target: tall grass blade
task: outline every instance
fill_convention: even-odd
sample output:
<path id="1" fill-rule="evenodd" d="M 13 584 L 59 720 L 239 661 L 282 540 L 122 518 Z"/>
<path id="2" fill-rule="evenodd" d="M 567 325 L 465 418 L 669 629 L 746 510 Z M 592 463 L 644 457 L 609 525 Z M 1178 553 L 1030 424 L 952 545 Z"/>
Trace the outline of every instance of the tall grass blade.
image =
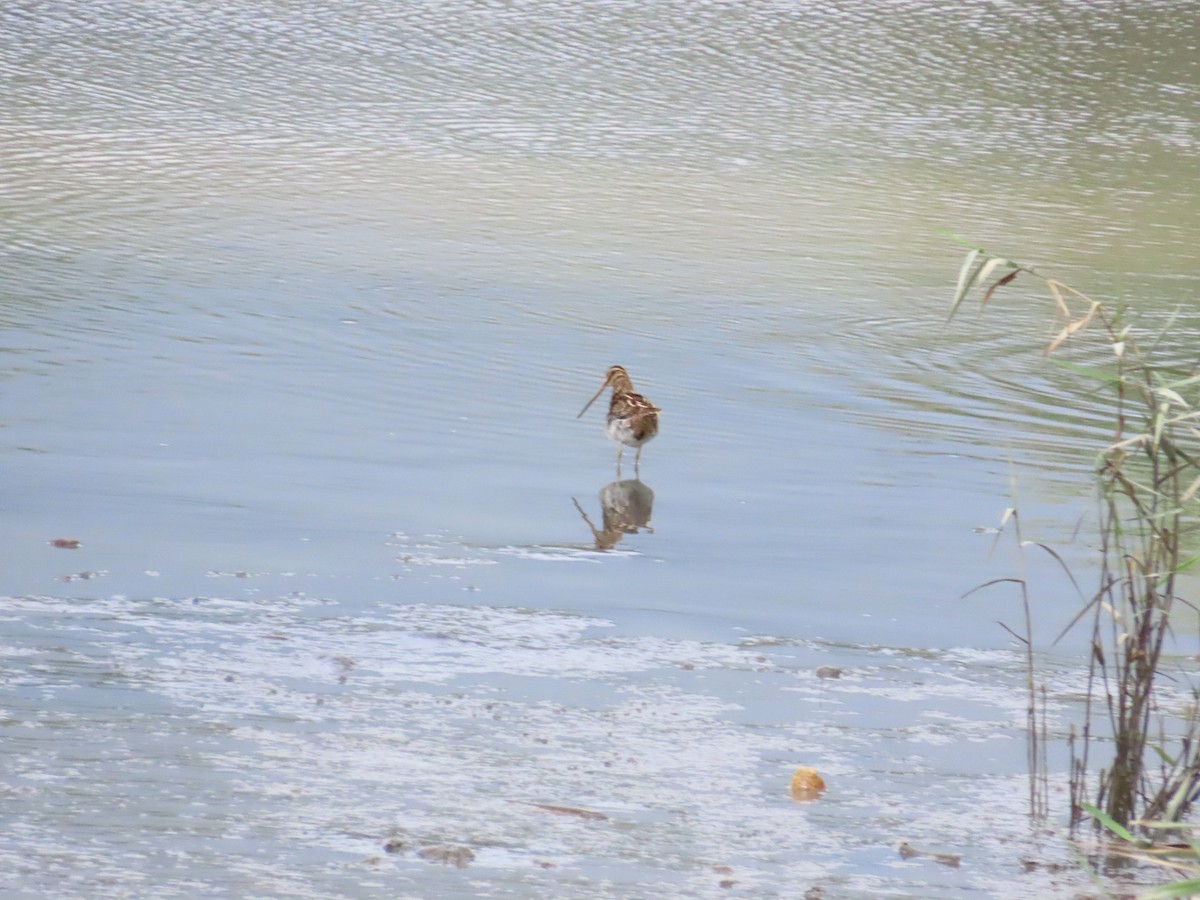
<path id="1" fill-rule="evenodd" d="M 972 286 L 982 285 L 996 268 L 1006 261 L 998 257 L 992 257 L 987 260 L 971 282 Z"/>
<path id="2" fill-rule="evenodd" d="M 1092 379 L 1110 384 L 1120 384 L 1123 379 L 1118 375 L 1108 370 L 1097 367 L 1083 365 L 1056 357 L 1050 360 L 1051 364 L 1055 365 Z"/>
<path id="3" fill-rule="evenodd" d="M 1137 838 L 1126 828 L 1100 809 L 1086 802 L 1081 804 L 1083 810 L 1120 838 L 1132 844 L 1140 846 L 1145 843 Z"/>
<path id="4" fill-rule="evenodd" d="M 966 256 L 959 273 L 956 288 L 948 318 L 952 319 L 975 283 L 976 278 L 986 261 L 985 253 L 977 249 L 973 249 Z"/>
<path id="5" fill-rule="evenodd" d="M 1001 278 L 988 288 L 981 300 L 981 307 L 985 307 L 995 291 L 999 288 L 1010 283 L 1016 278 L 1019 270 L 1014 270 Z M 993 262 L 1001 262 L 998 260 L 993 260 Z"/>

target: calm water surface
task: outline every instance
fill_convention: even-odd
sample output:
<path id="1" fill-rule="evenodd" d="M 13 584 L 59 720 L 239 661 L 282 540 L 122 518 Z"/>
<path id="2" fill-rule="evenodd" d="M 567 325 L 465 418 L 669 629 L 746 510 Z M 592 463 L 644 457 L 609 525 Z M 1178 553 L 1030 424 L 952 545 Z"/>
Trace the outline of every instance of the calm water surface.
<path id="1" fill-rule="evenodd" d="M 1043 896 L 1085 883 L 1021 861 L 1066 859 L 1058 833 L 1030 835 L 1024 812 L 1023 672 L 1000 620 L 1016 622 L 1013 597 L 960 594 L 1016 564 L 972 529 L 998 521 L 1015 479 L 1027 526 L 1086 571 L 1091 460 L 1108 434 L 1101 402 L 1039 355 L 1052 325 L 1032 286 L 945 324 L 960 249 L 942 229 L 1041 264 L 1096 296 L 1132 303 L 1146 328 L 1179 310 L 1167 351 L 1194 365 L 1200 55 L 1184 2 L 1118 6 L 901 3 L 876 11 L 849 4 L 357 4 L 352 7 L 101 2 L 10 5 L 0 12 L 0 424 L 3 656 L 0 883 L 7 895 L 795 896 L 816 885 L 830 896 Z M 574 418 L 614 362 L 663 410 L 662 435 L 644 450 L 640 484 L 619 484 L 599 407 Z M 1068 639 L 1045 657 L 1055 719 L 1064 729 L 1082 679 L 1080 641 Z M 1044 645 L 1074 613 L 1078 599 L 1062 578 L 1032 559 Z M 820 803 L 794 804 L 785 787 L 797 764 L 816 765 L 832 785 Z M 634 496 L 650 517 L 631 534 L 614 524 L 613 498 Z M 895 853 L 903 842 L 964 856 L 959 869 Z M 429 861 L 438 846 L 471 850 L 466 868 Z M 532 803 L 588 809 L 606 820 L 547 810 Z"/>

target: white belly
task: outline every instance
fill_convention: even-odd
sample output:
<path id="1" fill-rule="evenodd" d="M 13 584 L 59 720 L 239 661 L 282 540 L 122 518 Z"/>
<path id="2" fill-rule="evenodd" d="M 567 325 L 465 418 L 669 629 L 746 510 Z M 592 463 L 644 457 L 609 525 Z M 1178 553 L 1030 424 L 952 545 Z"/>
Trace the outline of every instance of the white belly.
<path id="1" fill-rule="evenodd" d="M 612 440 L 630 447 L 640 447 L 653 438 L 656 433 L 652 431 L 639 440 L 628 423 L 627 419 L 614 419 L 608 421 L 606 425 L 606 434 Z"/>

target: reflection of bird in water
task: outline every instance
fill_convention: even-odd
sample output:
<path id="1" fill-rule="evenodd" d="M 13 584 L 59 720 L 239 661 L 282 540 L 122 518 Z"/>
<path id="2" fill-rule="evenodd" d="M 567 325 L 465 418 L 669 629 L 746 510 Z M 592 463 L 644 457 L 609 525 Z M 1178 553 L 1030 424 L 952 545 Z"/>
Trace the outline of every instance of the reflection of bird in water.
<path id="1" fill-rule="evenodd" d="M 659 409 L 643 396 L 635 392 L 627 371 L 618 364 L 608 368 L 603 385 L 576 417 L 581 417 L 606 388 L 612 387 L 612 392 L 605 430 L 608 437 L 620 444 L 617 461 L 618 475 L 624 446 L 636 447 L 635 472 L 637 471 L 642 446 L 657 435 Z"/>
<path id="2" fill-rule="evenodd" d="M 649 533 L 653 533 L 653 529 L 649 524 L 652 513 L 654 494 L 650 488 L 637 479 L 609 483 L 602 488 L 599 495 L 601 504 L 603 528 L 597 529 L 584 511 L 578 501 L 573 499 L 574 504 L 592 532 L 597 550 L 603 551 L 611 549 L 627 534 L 635 534 L 643 528 Z"/>

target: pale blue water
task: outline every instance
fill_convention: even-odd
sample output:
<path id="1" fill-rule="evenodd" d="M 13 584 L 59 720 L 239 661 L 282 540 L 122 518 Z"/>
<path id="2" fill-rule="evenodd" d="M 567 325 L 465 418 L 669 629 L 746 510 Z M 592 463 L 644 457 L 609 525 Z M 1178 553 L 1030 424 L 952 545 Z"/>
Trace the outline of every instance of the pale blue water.
<path id="1" fill-rule="evenodd" d="M 1010 549 L 973 530 L 999 521 L 1014 472 L 1027 529 L 1086 571 L 1090 463 L 1108 433 L 1101 403 L 1039 360 L 1044 314 L 1017 291 L 985 316 L 943 323 L 961 251 L 938 227 L 1053 263 L 1086 288 L 1143 303 L 1149 320 L 1194 297 L 1196 53 L 1174 3 L 1126 14 L 1063 2 L 1014 18 L 992 8 L 910 3 L 867 17 L 852 7 L 359 4 L 347 9 L 111 3 L 0 11 L 0 262 L 0 543 L 4 894 L 115 896 L 794 896 L 817 884 L 830 896 L 1047 895 L 1078 877 L 1035 871 L 1013 882 L 1021 857 L 1062 859 L 1059 837 L 1028 833 L 1024 811 L 1023 672 L 1008 633 L 1020 616 L 1013 593 L 961 594 L 1016 567 Z M 574 418 L 614 362 L 663 410 L 661 436 L 645 448 L 640 478 L 654 492 L 652 527 L 597 553 L 592 527 L 615 472 L 599 406 Z M 1073 614 L 1079 599 L 1045 556 L 1029 557 L 1043 647 Z M 1074 634 L 1046 655 L 1054 716 L 1066 722 L 1085 658 Z M 815 805 L 790 801 L 786 782 L 798 764 L 816 765 L 832 787 Z M 897 856 L 899 841 L 965 855 L 961 869 Z M 462 870 L 424 861 L 421 846 L 469 846 L 476 859 Z M 603 811 L 604 821 L 545 813 L 530 801 Z M 1195 324 L 1188 305 L 1174 330 L 1184 359 Z M 842 680 L 816 679 L 818 665 L 842 666 Z"/>

